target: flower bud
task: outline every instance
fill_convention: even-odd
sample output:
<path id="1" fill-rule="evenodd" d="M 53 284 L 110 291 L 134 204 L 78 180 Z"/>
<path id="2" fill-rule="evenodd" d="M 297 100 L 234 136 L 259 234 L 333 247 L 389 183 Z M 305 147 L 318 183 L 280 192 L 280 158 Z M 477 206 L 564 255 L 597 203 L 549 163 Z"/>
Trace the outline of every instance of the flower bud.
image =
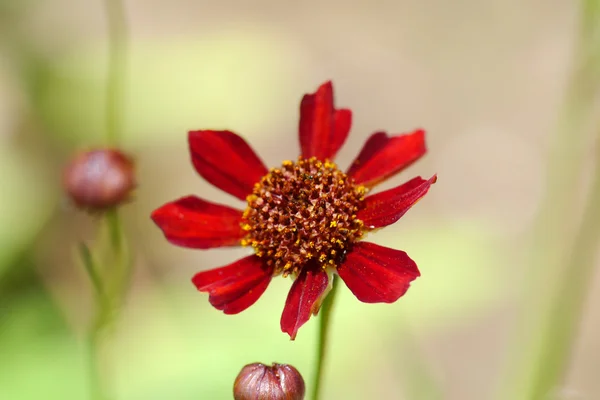
<path id="1" fill-rule="evenodd" d="M 115 149 L 95 149 L 78 153 L 66 167 L 63 174 L 63 187 L 71 199 L 78 207 L 94 211 L 102 211 L 118 205 L 127 200 L 132 190 L 135 186 L 134 165 L 132 159 Z"/>
<path id="2" fill-rule="evenodd" d="M 275 363 L 270 367 L 260 363 L 255 363 L 244 366 L 234 382 L 234 400 L 303 400 L 305 393 L 305 386 L 304 381 L 300 373 L 292 366 L 285 364 L 279 364 Z"/>

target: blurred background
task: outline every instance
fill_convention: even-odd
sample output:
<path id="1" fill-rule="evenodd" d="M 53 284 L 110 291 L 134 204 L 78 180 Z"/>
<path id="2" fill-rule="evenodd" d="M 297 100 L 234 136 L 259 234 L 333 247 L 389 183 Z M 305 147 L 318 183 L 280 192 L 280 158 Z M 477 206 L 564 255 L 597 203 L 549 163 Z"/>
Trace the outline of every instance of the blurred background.
<path id="1" fill-rule="evenodd" d="M 132 288 L 106 347 L 103 373 L 116 400 L 229 399 L 234 378 L 243 365 L 253 361 L 290 363 L 300 369 L 310 387 L 315 354 L 316 318 L 301 329 L 295 343 L 279 330 L 279 319 L 291 279 L 276 279 L 256 305 L 234 317 L 217 312 L 189 281 L 194 272 L 224 265 L 247 253 L 247 249 L 197 251 L 170 246 L 149 217 L 152 209 L 188 193 L 242 208 L 237 200 L 210 186 L 198 176 L 190 164 L 185 134 L 192 129 L 231 129 L 245 137 L 269 166 L 298 155 L 297 128 L 300 98 L 332 78 L 338 106 L 354 110 L 352 133 L 336 161 L 345 168 L 370 134 L 377 130 L 399 133 L 426 128 L 429 151 L 424 159 L 383 186 L 389 188 L 417 175 L 440 177 L 428 195 L 399 222 L 369 238 L 374 242 L 404 250 L 418 263 L 422 274 L 403 299 L 392 305 L 362 305 L 344 286 L 334 312 L 331 346 L 326 368 L 324 399 L 412 399 L 416 390 L 425 399 L 490 399 L 506 364 L 528 278 L 528 256 L 537 216 L 547 190 L 548 156 L 568 87 L 579 23 L 578 2 L 551 0 L 462 0 L 454 3 L 441 0 L 276 1 L 125 0 L 130 37 L 124 103 L 125 126 L 122 147 L 136 158 L 139 185 L 133 201 L 122 208 L 124 227 L 135 262 Z M 107 49 L 106 13 L 101 0 L 0 0 L 0 400 L 89 399 L 84 340 L 94 308 L 89 281 L 76 259 L 75 246 L 81 241 L 93 243 L 101 219 L 76 210 L 61 193 L 60 171 L 75 150 L 104 144 Z M 600 276 L 596 275 L 566 383 L 552 399 L 600 399 L 600 289 Z M 593 150 L 585 139 L 561 162 L 591 165 Z M 585 179 L 569 188 L 577 199 L 585 194 Z M 419 369 L 427 367 L 435 384 L 423 384 Z M 577 220 L 579 209 L 576 202 L 563 220 Z M 566 225 L 563 238 L 572 237 Z"/>

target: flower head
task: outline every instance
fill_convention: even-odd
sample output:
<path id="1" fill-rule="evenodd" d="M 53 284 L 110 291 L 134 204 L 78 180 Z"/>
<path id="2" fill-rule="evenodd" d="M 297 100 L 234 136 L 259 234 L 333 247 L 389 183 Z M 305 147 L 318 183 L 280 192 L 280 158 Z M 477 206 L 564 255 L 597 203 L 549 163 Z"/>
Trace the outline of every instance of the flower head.
<path id="1" fill-rule="evenodd" d="M 78 153 L 68 164 L 63 173 L 63 187 L 71 199 L 78 207 L 92 211 L 103 211 L 121 204 L 128 199 L 135 186 L 134 164 L 132 159 L 117 149 L 107 148 L 101 148 Z"/>
<path id="2" fill-rule="evenodd" d="M 290 365 L 274 363 L 271 367 L 260 363 L 249 364 L 242 368 L 235 381 L 233 390 L 235 400 L 300 400 L 304 399 L 305 389 L 305 384 L 303 378 L 296 368 Z"/>
<path id="3" fill-rule="evenodd" d="M 253 254 L 220 268 L 200 272 L 191 279 L 199 291 L 209 293 L 209 301 L 216 308 L 228 314 L 239 313 L 255 303 L 265 290 L 274 276 L 290 276 L 294 279 L 281 318 L 281 329 L 294 339 L 300 327 L 319 311 L 320 305 L 331 287 L 333 277 L 336 273 L 359 300 L 367 303 L 394 302 L 406 292 L 412 280 L 420 275 L 416 265 L 404 252 L 360 240 L 370 231 L 392 224 L 425 195 L 436 179 L 435 175 L 429 179 L 414 178 L 396 188 L 369 195 L 369 191 L 377 184 L 398 173 L 426 153 L 424 131 L 418 130 L 408 134 L 394 135 L 379 132 L 372 134 L 345 173 L 332 161 L 347 137 L 351 124 L 351 110 L 334 108 L 332 83 L 326 82 L 313 94 L 305 95 L 301 102 L 299 130 L 301 154 L 296 160 L 285 160 L 280 167 L 268 169 L 245 141 L 233 132 L 208 130 L 192 131 L 188 135 L 192 162 L 198 173 L 208 182 L 247 203 L 244 211 L 190 196 L 166 204 L 154 211 L 151 216 L 171 243 L 186 247 L 205 249 L 226 246 L 247 246 L 253 248 Z"/>

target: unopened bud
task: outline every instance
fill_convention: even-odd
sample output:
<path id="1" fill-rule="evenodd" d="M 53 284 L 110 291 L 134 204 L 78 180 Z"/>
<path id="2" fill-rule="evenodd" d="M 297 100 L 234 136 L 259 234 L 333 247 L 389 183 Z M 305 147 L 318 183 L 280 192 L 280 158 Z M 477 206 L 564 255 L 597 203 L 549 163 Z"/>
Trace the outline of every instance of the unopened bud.
<path id="1" fill-rule="evenodd" d="M 134 164 L 130 158 L 118 150 L 114 149 L 96 149 L 77 154 L 64 170 L 63 179 L 64 189 L 72 200 L 78 207 L 93 211 L 102 211 L 116 206 L 126 201 L 135 185 Z"/>
<path id="2" fill-rule="evenodd" d="M 275 363 L 270 367 L 260 363 L 254 363 L 245 366 L 238 375 L 234 384 L 234 400 L 303 400 L 305 393 L 305 386 L 304 381 L 300 373 L 292 366 L 285 364 L 279 364 Z"/>

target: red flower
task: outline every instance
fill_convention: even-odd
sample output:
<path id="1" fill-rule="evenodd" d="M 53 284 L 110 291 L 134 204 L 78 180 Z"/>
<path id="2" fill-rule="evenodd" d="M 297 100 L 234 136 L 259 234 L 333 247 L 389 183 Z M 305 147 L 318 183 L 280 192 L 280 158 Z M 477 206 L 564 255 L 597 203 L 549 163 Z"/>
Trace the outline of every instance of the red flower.
<path id="1" fill-rule="evenodd" d="M 332 161 L 348 136 L 352 115 L 349 109 L 334 109 L 332 83 L 327 81 L 313 94 L 305 95 L 301 101 L 299 131 L 301 154 L 297 161 L 284 161 L 281 167 L 268 170 L 260 159 L 242 138 L 230 131 L 192 130 L 188 136 L 192 162 L 198 173 L 210 183 L 247 203 L 245 211 L 210 202 L 194 196 L 188 196 L 162 206 L 152 213 L 152 219 L 162 230 L 168 241 L 179 246 L 201 249 L 229 246 L 251 246 L 255 253 L 221 268 L 196 273 L 192 280 L 199 291 L 209 293 L 210 304 L 228 314 L 236 314 L 254 304 L 266 289 L 274 275 L 292 276 L 294 280 L 287 298 L 281 319 L 281 329 L 294 339 L 298 330 L 319 308 L 332 283 L 333 274 L 337 274 L 360 301 L 368 303 L 393 303 L 406 292 L 411 282 L 420 274 L 414 261 L 404 252 L 359 240 L 368 232 L 394 223 L 425 194 L 436 180 L 436 175 L 427 180 L 417 177 L 393 189 L 366 196 L 371 187 L 398 173 L 421 157 L 426 152 L 424 130 L 417 130 L 409 134 L 391 136 L 383 132 L 373 133 L 346 172 L 340 171 Z"/>

